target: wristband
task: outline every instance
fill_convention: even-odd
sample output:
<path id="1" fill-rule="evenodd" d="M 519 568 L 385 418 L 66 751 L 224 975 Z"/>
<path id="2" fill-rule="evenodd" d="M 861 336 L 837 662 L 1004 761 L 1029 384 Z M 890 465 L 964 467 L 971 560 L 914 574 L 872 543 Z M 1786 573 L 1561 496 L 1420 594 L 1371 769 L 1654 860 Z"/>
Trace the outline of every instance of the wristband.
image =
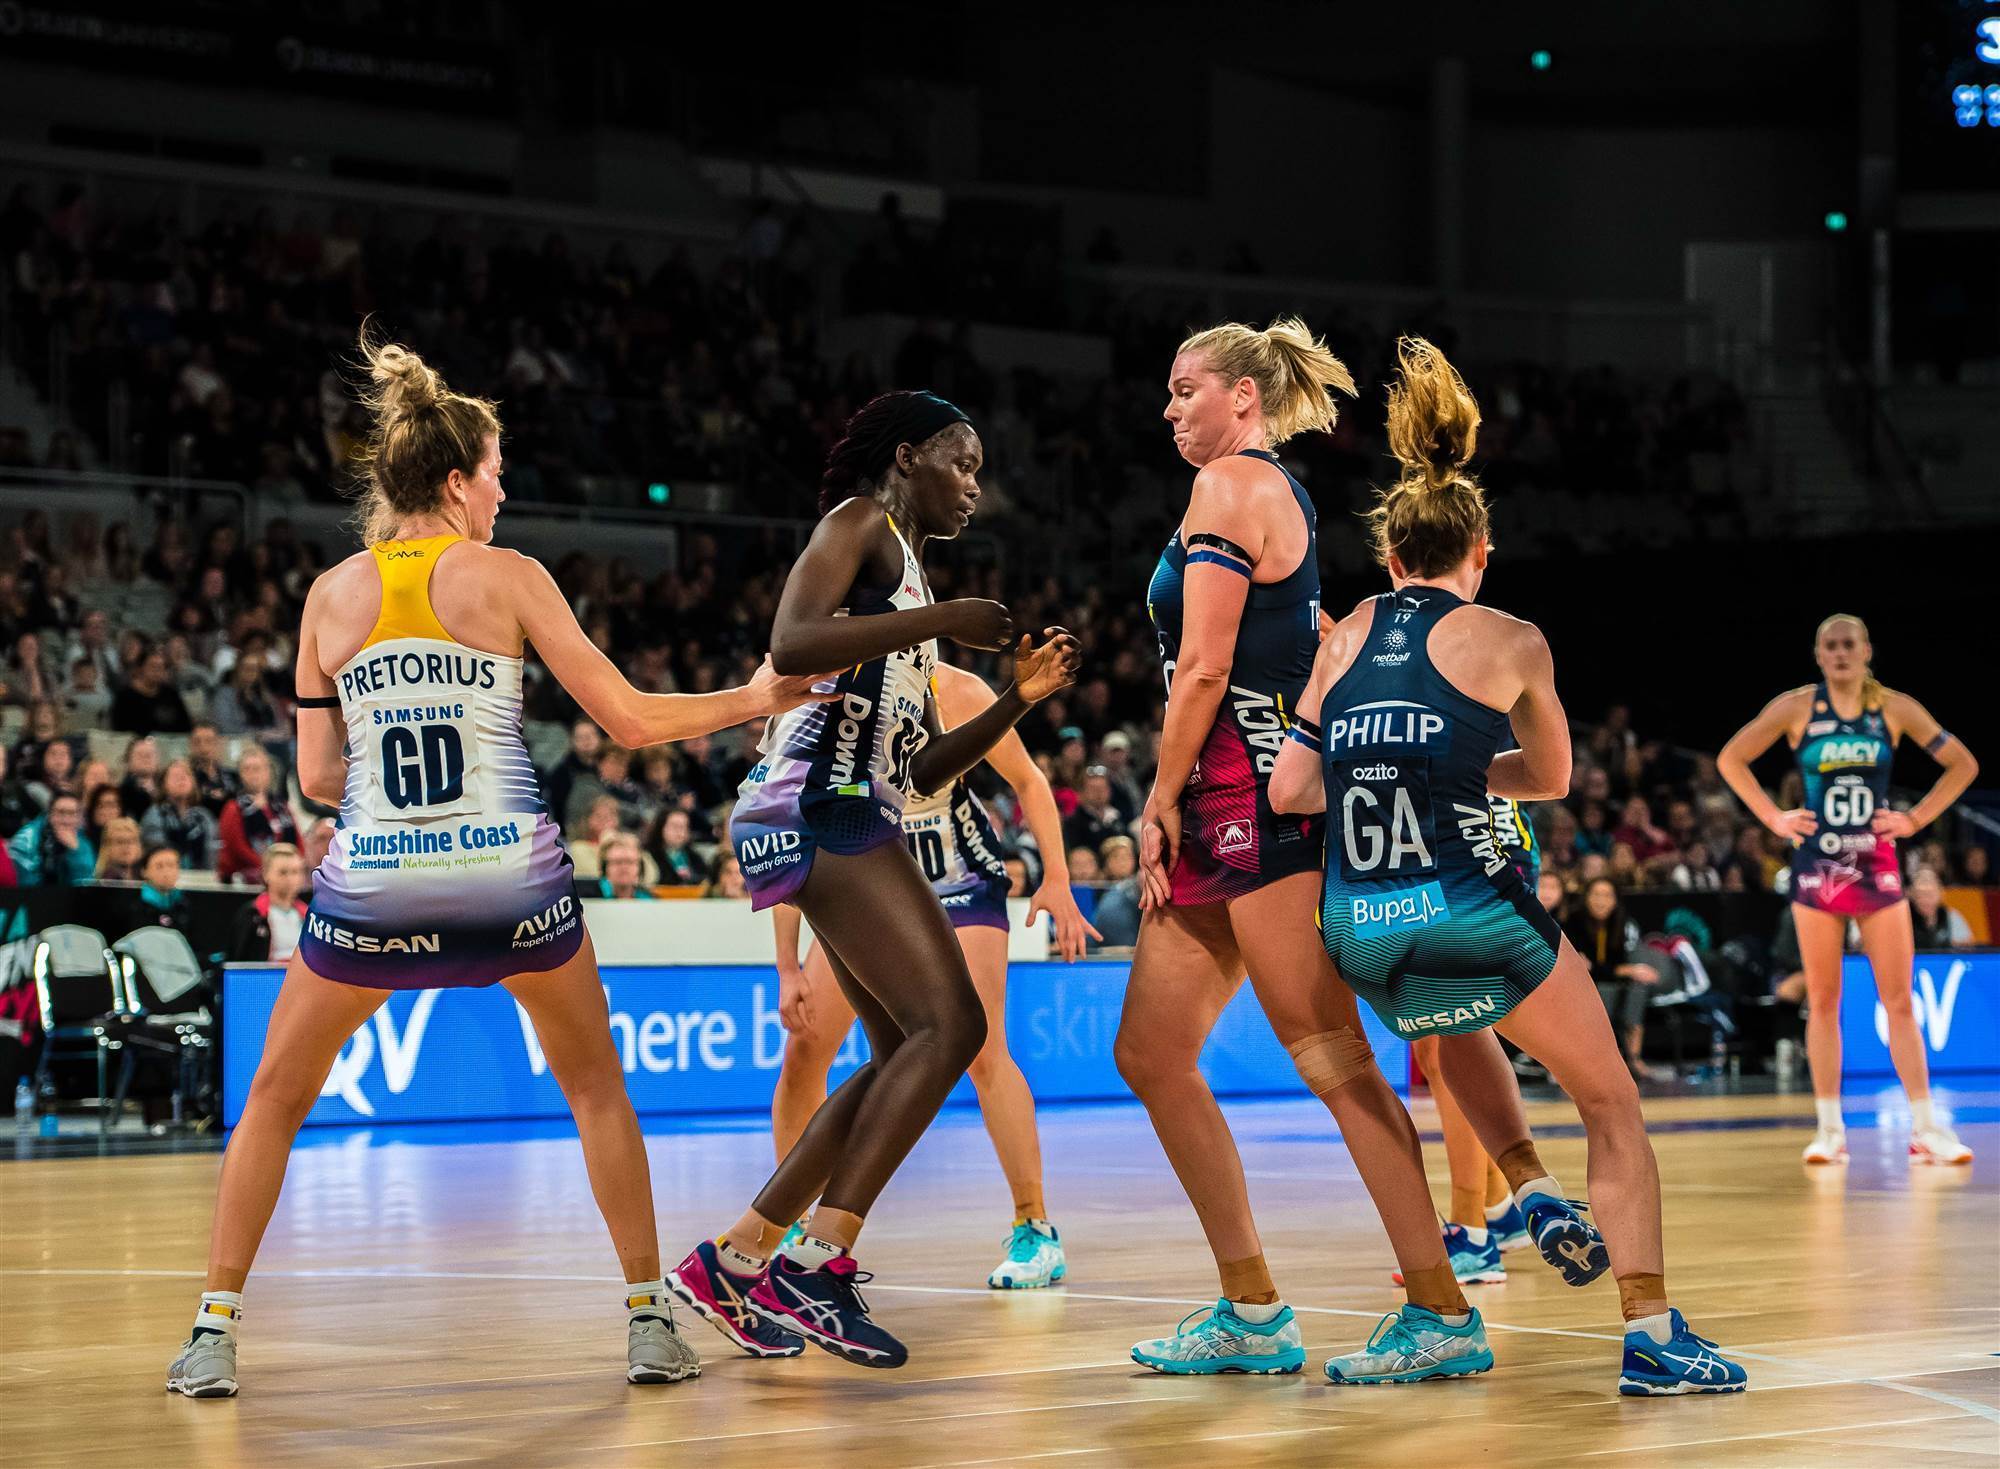
<path id="1" fill-rule="evenodd" d="M 1935 756 L 1953 737 L 1941 727 L 1937 733 L 1924 747 L 1927 752 Z"/>

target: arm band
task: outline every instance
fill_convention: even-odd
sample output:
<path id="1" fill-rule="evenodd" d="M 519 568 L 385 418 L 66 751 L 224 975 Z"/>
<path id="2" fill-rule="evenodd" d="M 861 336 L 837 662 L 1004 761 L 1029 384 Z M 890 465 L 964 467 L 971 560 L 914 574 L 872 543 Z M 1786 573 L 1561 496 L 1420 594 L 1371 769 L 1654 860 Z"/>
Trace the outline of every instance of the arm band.
<path id="1" fill-rule="evenodd" d="M 1294 721 L 1289 731 L 1289 739 L 1314 752 L 1319 752 L 1322 748 L 1321 726 L 1303 718 Z"/>
<path id="2" fill-rule="evenodd" d="M 1935 757 L 1953 737 L 1941 727 L 1938 732 L 1924 747 L 1926 751 Z"/>
<path id="3" fill-rule="evenodd" d="M 295 706 L 301 709 L 318 708 L 338 709 L 341 701 L 337 695 L 330 696 L 295 696 Z"/>
<path id="4" fill-rule="evenodd" d="M 1207 533 L 1200 533 L 1187 538 L 1186 545 L 1189 552 L 1186 559 L 1188 565 L 1201 563 L 1218 565 L 1250 577 L 1255 559 L 1244 549 L 1223 537 Z"/>

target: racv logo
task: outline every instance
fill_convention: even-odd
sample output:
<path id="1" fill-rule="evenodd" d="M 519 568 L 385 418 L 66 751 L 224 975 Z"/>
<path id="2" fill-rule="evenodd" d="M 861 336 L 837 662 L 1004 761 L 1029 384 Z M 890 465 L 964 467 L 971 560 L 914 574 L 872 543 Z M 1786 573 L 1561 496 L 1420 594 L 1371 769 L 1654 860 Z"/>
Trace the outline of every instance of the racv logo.
<path id="1" fill-rule="evenodd" d="M 1912 993 L 1912 1005 L 1919 1028 L 1932 1052 L 1943 1052 L 1948 1045 L 1956 1002 L 1967 967 L 1963 959 L 1953 959 L 1941 989 L 1928 967 L 1918 966 Z M 1887 1012 L 1878 999 L 1874 1011 L 1875 1034 L 1885 1047 L 1889 1044 Z"/>
<path id="2" fill-rule="evenodd" d="M 382 1083 L 391 1095 L 402 1095 L 412 1083 L 422 1042 L 440 991 L 423 989 L 418 994 L 401 1027 L 397 1025 L 391 1003 L 385 1003 L 353 1035 L 336 1060 L 320 1093 L 321 1097 L 338 1096 L 355 1114 L 372 1118 L 376 1111 L 362 1084 L 380 1053 Z"/>

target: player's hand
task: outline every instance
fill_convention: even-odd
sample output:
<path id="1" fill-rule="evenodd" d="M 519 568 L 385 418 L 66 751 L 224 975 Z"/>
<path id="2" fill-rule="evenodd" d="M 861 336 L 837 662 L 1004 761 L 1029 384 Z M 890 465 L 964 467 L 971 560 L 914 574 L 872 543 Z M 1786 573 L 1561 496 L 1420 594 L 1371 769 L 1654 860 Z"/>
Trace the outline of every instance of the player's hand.
<path id="1" fill-rule="evenodd" d="M 1029 635 L 1023 633 L 1015 650 L 1014 689 L 1030 706 L 1075 683 L 1081 664 L 1080 645 L 1072 634 L 1059 627 L 1044 628 L 1044 643 L 1032 648 Z"/>
<path id="2" fill-rule="evenodd" d="M 1064 962 L 1073 962 L 1086 951 L 1085 935 L 1102 943 L 1102 935 L 1083 917 L 1068 884 L 1046 879 L 1033 895 L 1028 916 L 1029 927 L 1035 926 L 1039 915 L 1046 913 L 1053 921 L 1057 948 Z"/>
<path id="3" fill-rule="evenodd" d="M 1916 835 L 1919 828 L 1908 813 L 1892 809 L 1884 809 L 1876 812 L 1871 823 L 1871 829 L 1877 836 L 1895 839 L 1908 839 Z"/>
<path id="4" fill-rule="evenodd" d="M 782 713 L 808 702 L 828 702 L 837 697 L 833 685 L 836 675 L 832 673 L 792 676 L 778 676 L 768 653 L 746 686 L 757 699 L 761 712 L 768 715 Z"/>
<path id="5" fill-rule="evenodd" d="M 1800 808 L 1781 812 L 1768 826 L 1771 831 L 1787 839 L 1795 846 L 1801 845 L 1805 839 L 1815 833 L 1818 827 L 1818 818 L 1812 810 Z"/>
<path id="6" fill-rule="evenodd" d="M 968 648 L 989 651 L 1001 651 L 1012 645 L 1015 639 L 1015 626 L 1012 614 L 1004 604 L 986 599 L 964 598 L 943 604 L 951 616 L 949 636 L 953 642 Z"/>
<path id="7" fill-rule="evenodd" d="M 1162 803 L 1156 792 L 1149 797 L 1140 817 L 1140 836 L 1141 910 L 1170 906 L 1172 901 L 1170 875 L 1177 861 L 1182 832 L 1182 816 L 1178 802 Z"/>
<path id="8" fill-rule="evenodd" d="M 812 1017 L 811 1004 L 812 985 L 802 965 L 794 964 L 788 968 L 781 965 L 779 969 L 780 996 L 778 1009 L 782 1025 L 789 1033 L 802 1033 L 810 1030 Z"/>

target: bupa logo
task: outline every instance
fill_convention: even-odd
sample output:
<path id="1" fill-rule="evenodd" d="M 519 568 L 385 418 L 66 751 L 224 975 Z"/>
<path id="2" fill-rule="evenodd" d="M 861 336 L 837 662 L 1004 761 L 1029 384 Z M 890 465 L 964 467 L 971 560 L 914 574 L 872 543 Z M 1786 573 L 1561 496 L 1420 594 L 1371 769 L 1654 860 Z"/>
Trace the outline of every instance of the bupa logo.
<path id="1" fill-rule="evenodd" d="M 1430 882 L 1417 887 L 1388 893 L 1374 898 L 1362 896 L 1351 899 L 1350 920 L 1356 938 L 1377 937 L 1403 928 L 1426 925 L 1451 915 L 1439 882 Z"/>
<path id="2" fill-rule="evenodd" d="M 382 1083 L 391 1095 L 402 1095 L 411 1084 L 426 1029 L 440 992 L 436 990 L 419 991 L 401 1028 L 394 1018 L 392 1003 L 385 1003 L 356 1031 L 337 1058 L 320 1093 L 321 1097 L 338 1096 L 356 1115 L 373 1118 L 376 1109 L 363 1088 L 363 1081 L 380 1053 Z"/>
<path id="3" fill-rule="evenodd" d="M 1928 968 L 1918 966 L 1912 992 L 1912 1006 L 1918 1026 L 1932 1052 L 1943 1052 L 1948 1045 L 1953 1017 L 1962 980 L 1967 968 L 1964 960 L 1953 960 L 1941 989 Z M 1875 1034 L 1885 1047 L 1889 1044 L 1887 1011 L 1878 1000 L 1874 1009 Z"/>

